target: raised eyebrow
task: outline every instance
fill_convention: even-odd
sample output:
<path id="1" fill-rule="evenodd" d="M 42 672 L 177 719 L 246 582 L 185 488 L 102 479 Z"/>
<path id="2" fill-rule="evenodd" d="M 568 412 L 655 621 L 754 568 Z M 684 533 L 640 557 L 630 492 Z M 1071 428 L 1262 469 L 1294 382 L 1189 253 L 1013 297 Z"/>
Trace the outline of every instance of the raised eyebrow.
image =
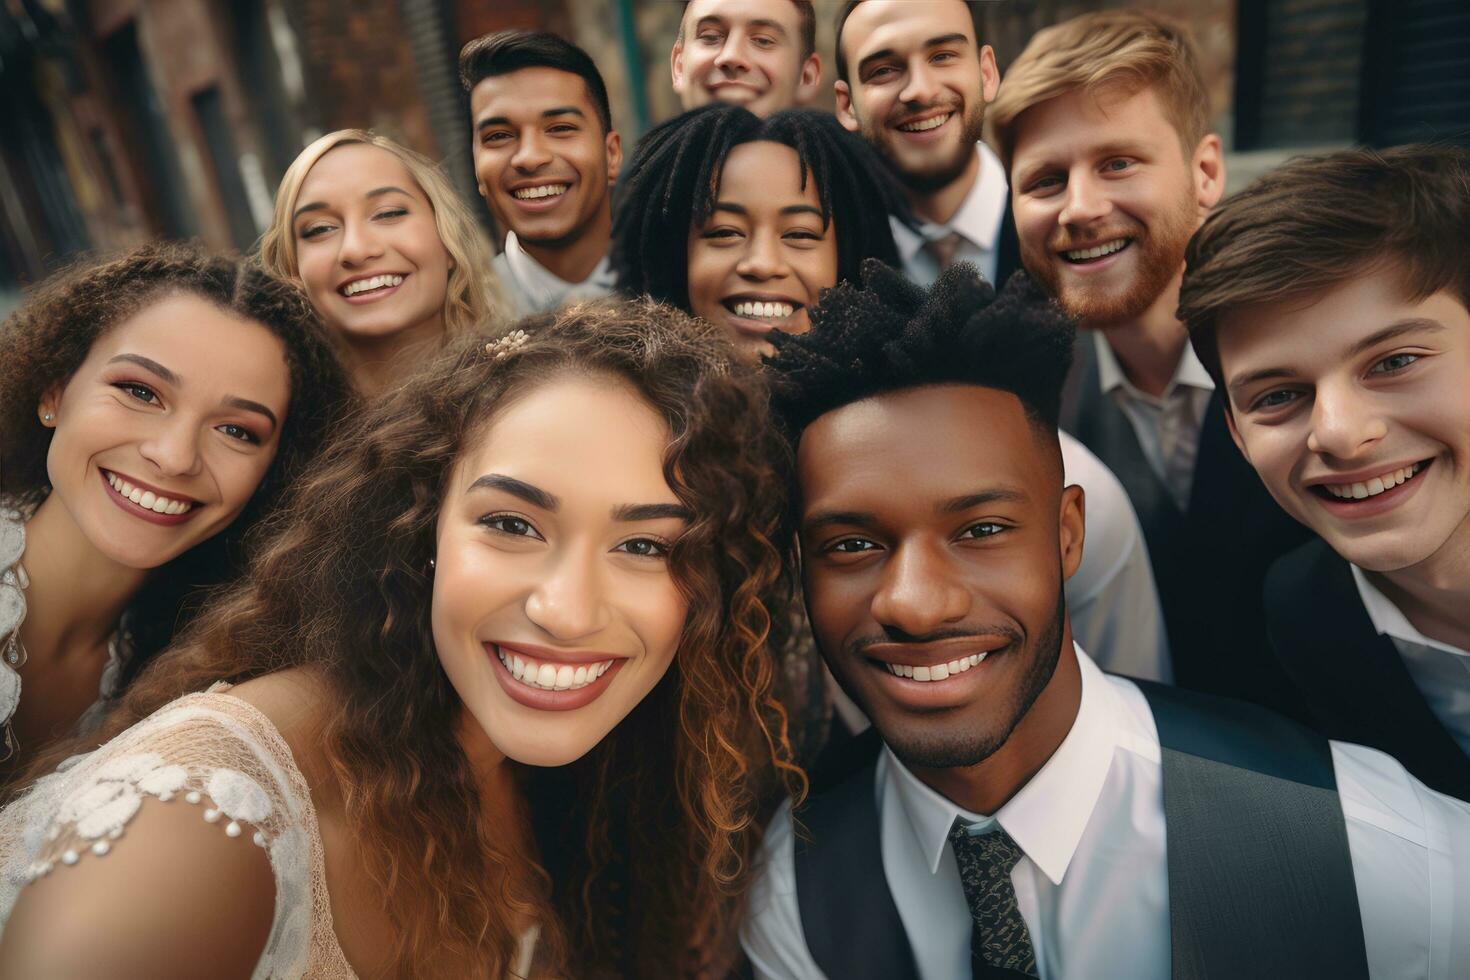
<path id="1" fill-rule="evenodd" d="M 561 501 L 555 495 L 518 479 L 501 474 L 484 474 L 475 480 L 467 489 L 466 493 L 472 492 L 478 489 L 496 489 L 517 497 L 543 510 L 554 512 L 558 510 Z"/>
<path id="2" fill-rule="evenodd" d="M 318 210 L 325 210 L 327 206 L 324 202 L 311 202 L 306 204 L 299 206 L 293 214 L 293 221 L 305 213 Z"/>
<path id="3" fill-rule="evenodd" d="M 1024 503 L 1028 498 L 1027 494 L 1020 489 L 1001 487 L 986 490 L 953 498 L 943 502 L 938 508 L 940 513 L 949 514 L 961 513 L 974 507 L 992 503 Z"/>
<path id="4" fill-rule="evenodd" d="M 182 379 L 176 373 L 153 359 L 138 354 L 124 353 L 112 357 L 108 363 L 128 362 L 136 364 L 148 370 L 172 385 L 178 386 L 182 384 Z"/>
<path id="5" fill-rule="evenodd" d="M 693 521 L 693 512 L 688 508 L 678 503 L 659 503 L 655 504 L 625 504 L 614 507 L 611 512 L 613 520 L 617 522 L 635 522 L 668 519 L 677 519 L 687 523 Z"/>
<path id="6" fill-rule="evenodd" d="M 732 202 L 716 201 L 711 206 L 711 211 L 725 211 L 744 216 L 749 214 L 748 209 L 741 205 Z"/>
<path id="7" fill-rule="evenodd" d="M 231 395 L 225 397 L 222 401 L 224 405 L 234 408 L 259 414 L 267 418 L 270 422 L 273 429 L 279 426 L 279 422 L 274 412 L 268 407 L 258 402 L 240 397 Z"/>

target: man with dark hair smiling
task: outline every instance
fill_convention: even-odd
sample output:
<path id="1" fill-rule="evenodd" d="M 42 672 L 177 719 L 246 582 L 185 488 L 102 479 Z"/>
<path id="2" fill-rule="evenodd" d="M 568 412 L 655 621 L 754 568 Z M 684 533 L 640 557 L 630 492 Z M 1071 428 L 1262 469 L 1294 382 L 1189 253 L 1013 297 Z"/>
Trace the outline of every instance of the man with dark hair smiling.
<path id="1" fill-rule="evenodd" d="M 1062 584 L 1080 564 L 1084 535 L 1084 493 L 1064 484 L 1056 425 L 1074 335 L 1069 321 L 1022 275 L 998 297 L 969 267 L 951 269 L 927 292 L 871 261 L 864 290 L 839 285 L 813 311 L 810 333 L 774 337 L 775 405 L 796 452 L 795 519 L 810 626 L 829 668 L 875 726 L 814 782 L 804 809 L 780 811 L 770 827 L 742 941 L 759 978 L 881 977 L 885 980 L 1026 977 L 1253 977 L 1414 978 L 1470 972 L 1470 942 L 1453 925 L 1470 913 L 1470 805 L 1431 792 L 1381 753 L 1324 739 L 1263 709 L 1104 674 L 1072 641 Z"/>
<path id="2" fill-rule="evenodd" d="M 815 15 L 811 0 L 686 0 L 679 31 L 669 58 L 673 86 L 686 111 L 718 100 L 741 105 L 762 118 L 774 112 L 807 104 L 815 98 L 822 80 L 821 60 L 815 49 Z"/>
<path id="3" fill-rule="evenodd" d="M 1358 149 L 1290 161 L 1219 207 L 1191 241 L 1179 306 L 1200 359 L 1226 396 L 1231 434 L 1278 503 L 1321 537 L 1277 561 L 1267 579 L 1266 600 L 1272 644 L 1324 734 L 1374 746 L 1397 757 L 1421 780 L 1440 791 L 1470 800 L 1470 239 L 1470 153 L 1459 147 L 1417 145 L 1378 151 Z"/>
<path id="4" fill-rule="evenodd" d="M 554 310 L 567 302 L 609 295 L 614 285 L 607 259 L 611 235 L 611 191 L 623 159 L 619 134 L 612 128 L 607 89 L 593 61 L 582 49 L 548 32 L 505 31 L 480 37 L 464 46 L 459 63 L 461 82 L 470 96 L 474 165 L 478 188 L 506 236 L 503 249 L 492 265 L 521 315 Z"/>
<path id="5" fill-rule="evenodd" d="M 1019 264 L 1014 228 L 1010 221 L 1006 177 L 1001 161 L 981 140 L 986 104 L 995 98 L 1000 78 L 992 49 L 978 37 L 974 4 L 953 0 L 851 0 L 842 7 L 837 24 L 835 96 L 838 117 L 845 127 L 864 136 L 880 153 L 905 187 L 918 227 L 894 215 L 893 228 L 906 274 L 917 283 L 931 283 L 942 270 L 959 261 L 970 261 L 992 282 L 1001 284 Z"/>

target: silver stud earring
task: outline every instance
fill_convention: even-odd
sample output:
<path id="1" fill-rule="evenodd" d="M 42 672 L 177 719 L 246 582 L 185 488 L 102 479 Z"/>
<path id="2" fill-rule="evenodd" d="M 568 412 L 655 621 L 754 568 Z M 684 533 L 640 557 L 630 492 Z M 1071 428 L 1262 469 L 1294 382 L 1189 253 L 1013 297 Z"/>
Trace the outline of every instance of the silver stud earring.
<path id="1" fill-rule="evenodd" d="M 435 569 L 436 565 L 435 559 L 431 557 L 426 564 L 431 572 Z"/>
<path id="2" fill-rule="evenodd" d="M 50 423 L 54 418 L 54 414 L 48 412 L 43 415 L 42 420 L 46 423 Z"/>

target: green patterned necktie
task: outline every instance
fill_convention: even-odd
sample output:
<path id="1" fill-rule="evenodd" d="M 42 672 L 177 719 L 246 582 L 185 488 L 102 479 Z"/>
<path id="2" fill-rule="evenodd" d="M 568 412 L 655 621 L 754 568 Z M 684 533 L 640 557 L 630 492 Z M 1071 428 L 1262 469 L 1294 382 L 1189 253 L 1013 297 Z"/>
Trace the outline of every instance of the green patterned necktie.
<path id="1" fill-rule="evenodd" d="M 1022 850 L 999 825 L 993 831 L 972 835 L 964 823 L 957 818 L 948 836 L 956 858 L 961 882 L 972 918 L 972 968 L 974 978 L 988 980 L 1012 977 L 1038 977 L 1035 954 L 1027 926 L 1018 909 L 1011 872 L 1022 856 Z"/>

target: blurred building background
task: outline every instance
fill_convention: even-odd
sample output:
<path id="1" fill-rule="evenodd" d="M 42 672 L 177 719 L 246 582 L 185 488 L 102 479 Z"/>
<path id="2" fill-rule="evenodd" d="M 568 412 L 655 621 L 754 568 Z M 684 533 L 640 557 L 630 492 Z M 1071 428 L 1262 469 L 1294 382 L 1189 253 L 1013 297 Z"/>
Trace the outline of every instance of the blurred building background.
<path id="1" fill-rule="evenodd" d="M 274 188 L 298 149 L 323 132 L 346 127 L 373 128 L 437 159 L 476 206 L 469 151 L 468 104 L 455 75 L 459 46 L 482 33 L 515 26 L 555 30 L 588 49 L 605 74 L 625 144 L 678 108 L 668 81 L 668 55 L 683 7 L 677 0 L 0 0 L 0 313 L 21 288 L 78 253 L 124 247 L 156 236 L 200 238 L 213 247 L 250 249 L 269 219 Z M 1470 140 L 1470 2 L 1463 0 L 1160 0 L 1148 5 L 1189 23 L 1199 40 L 1237 185 L 1294 151 L 1357 142 L 1384 145 L 1426 138 Z M 1131 5 L 1103 0 L 992 0 L 984 5 L 985 33 L 1004 67 L 1037 28 L 1088 10 Z M 818 43 L 830 84 L 833 21 L 842 0 L 818 0 Z"/>

